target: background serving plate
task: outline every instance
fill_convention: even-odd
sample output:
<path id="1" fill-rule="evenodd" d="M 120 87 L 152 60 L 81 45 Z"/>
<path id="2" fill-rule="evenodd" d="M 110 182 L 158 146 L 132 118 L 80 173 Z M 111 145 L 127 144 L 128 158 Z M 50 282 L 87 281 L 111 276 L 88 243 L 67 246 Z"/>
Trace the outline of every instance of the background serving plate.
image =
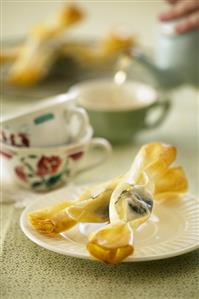
<path id="1" fill-rule="evenodd" d="M 139 230 L 135 232 L 135 250 L 133 255 L 128 257 L 125 262 L 147 261 L 167 258 L 183 254 L 198 248 L 199 243 L 198 236 L 198 217 L 199 209 L 198 200 L 192 196 L 188 194 L 181 199 L 155 203 L 153 213 L 148 222 L 142 225 Z M 99 227 L 102 224 L 80 224 L 75 226 L 75 227 L 56 238 L 51 238 L 44 236 L 33 230 L 27 220 L 27 216 L 30 211 L 36 210 L 50 205 L 57 202 L 76 197 L 86 186 L 75 186 L 71 185 L 71 186 L 49 194 L 31 203 L 22 213 L 20 221 L 21 228 L 25 235 L 32 241 L 40 246 L 52 251 L 62 254 L 75 257 L 87 259 L 92 259 L 86 249 L 87 237 L 89 233 Z"/>
<path id="2" fill-rule="evenodd" d="M 102 78 L 107 77 L 112 78 L 117 70 L 118 67 L 115 60 L 108 62 L 103 63 L 105 64 L 91 65 L 86 64 L 82 65 L 70 57 L 65 57 L 57 60 L 58 61 L 54 64 L 46 78 L 34 86 L 26 87 L 14 86 L 6 82 L 6 75 L 10 67 L 10 63 L 6 63 L 1 65 L 1 72 L 0 79 L 2 87 L 0 93 L 0 97 L 8 99 L 22 100 L 23 99 L 26 101 L 42 99 L 47 97 L 66 92 L 70 86 L 79 82 L 85 80 L 102 77 Z M 145 82 L 153 85 L 154 81 L 151 76 L 144 67 L 139 64 L 139 62 L 134 61 L 132 67 L 130 67 L 129 72 L 130 79 Z M 24 38 L 20 37 L 1 40 L 2 49 L 11 49 L 18 46 L 22 44 Z M 66 40 L 69 42 L 75 42 L 89 44 L 95 43 L 95 40 L 88 40 L 88 38 L 84 38 L 78 39 L 77 38 L 73 40 L 72 39 Z M 150 52 L 149 49 L 145 49 L 145 52 Z"/>

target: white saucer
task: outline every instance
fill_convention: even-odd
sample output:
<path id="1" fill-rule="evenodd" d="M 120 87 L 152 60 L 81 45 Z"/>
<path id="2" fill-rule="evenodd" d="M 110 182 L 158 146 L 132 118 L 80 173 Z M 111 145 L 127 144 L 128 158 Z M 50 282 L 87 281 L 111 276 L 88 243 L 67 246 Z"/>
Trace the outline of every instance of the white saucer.
<path id="1" fill-rule="evenodd" d="M 199 207 L 198 200 L 189 194 L 180 200 L 170 200 L 166 202 L 162 202 L 156 203 L 153 210 L 153 214 L 147 223 L 143 224 L 135 234 L 134 238 L 135 242 L 135 250 L 133 255 L 128 257 L 124 262 L 148 261 L 172 257 L 189 252 L 199 247 L 199 239 L 198 235 L 199 223 L 198 219 L 199 211 Z M 86 249 L 87 237 L 89 233 L 104 224 L 80 224 L 56 238 L 49 238 L 40 234 L 31 228 L 27 220 L 27 214 L 31 211 L 36 210 L 66 199 L 72 199 L 81 192 L 84 187 L 71 186 L 69 187 L 47 195 L 31 203 L 22 213 L 20 220 L 21 229 L 28 238 L 40 246 L 52 251 L 62 254 L 79 258 L 88 259 L 92 259 Z"/>

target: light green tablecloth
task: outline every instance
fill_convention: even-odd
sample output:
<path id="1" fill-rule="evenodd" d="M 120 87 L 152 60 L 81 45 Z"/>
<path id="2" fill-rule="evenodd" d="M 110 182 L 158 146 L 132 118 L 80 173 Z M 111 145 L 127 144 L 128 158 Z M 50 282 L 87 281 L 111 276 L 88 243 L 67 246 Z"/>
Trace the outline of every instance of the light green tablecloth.
<path id="1" fill-rule="evenodd" d="M 77 259 L 56 254 L 41 248 L 33 243 L 24 236 L 19 227 L 19 218 L 21 210 L 15 208 L 10 204 L 2 204 L 1 209 L 2 227 L 1 232 L 2 242 L 1 290 L 1 298 L 22 299 L 50 298 L 55 299 L 67 298 L 72 299 L 103 299 L 158 298 L 197 298 L 198 292 L 198 256 L 196 251 L 182 256 L 159 261 L 123 264 L 115 266 L 107 266 L 101 263 Z M 189 89 L 185 89 L 177 93 L 173 100 L 173 107 L 169 116 L 166 121 L 161 127 L 148 132 L 142 133 L 134 144 L 114 148 L 113 154 L 107 163 L 77 179 L 78 183 L 107 179 L 114 175 L 124 173 L 140 145 L 149 141 L 158 140 L 176 145 L 178 149 L 178 162 L 184 166 L 190 182 L 190 191 L 194 194 L 198 194 L 198 146 L 198 95 Z M 15 109 L 16 103 L 9 103 L 9 109 Z M 6 194 L 2 194 L 3 199 Z"/>
<path id="2" fill-rule="evenodd" d="M 38 299 L 42 298 L 57 299 L 98 299 L 105 298 L 109 299 L 158 298 L 197 298 L 198 283 L 197 282 L 197 253 L 195 252 L 178 257 L 160 261 L 122 264 L 117 266 L 107 266 L 101 263 L 82 260 L 60 255 L 41 248 L 29 241 L 21 232 L 19 226 L 19 217 L 20 211 L 14 211 L 6 237 L 4 244 L 3 256 L 4 260 L 3 264 L 2 287 L 2 298 L 19 299 Z"/>

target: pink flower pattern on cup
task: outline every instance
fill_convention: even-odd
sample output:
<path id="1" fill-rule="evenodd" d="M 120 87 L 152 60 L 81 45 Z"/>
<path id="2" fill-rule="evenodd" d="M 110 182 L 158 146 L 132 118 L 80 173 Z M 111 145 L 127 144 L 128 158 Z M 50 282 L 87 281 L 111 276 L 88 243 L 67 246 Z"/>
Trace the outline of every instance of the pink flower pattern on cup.
<path id="1" fill-rule="evenodd" d="M 69 156 L 70 158 L 74 160 L 78 160 L 82 157 L 84 153 L 83 152 L 79 152 L 74 154 L 73 154 Z"/>
<path id="2" fill-rule="evenodd" d="M 0 150 L 0 155 L 1 155 L 6 158 L 8 159 L 12 159 L 13 155 L 12 153 Z"/>
<path id="3" fill-rule="evenodd" d="M 21 132 L 17 134 L 10 133 L 6 131 L 1 131 L 1 140 L 5 143 L 15 146 L 22 147 L 28 147 L 30 146 L 30 142 L 27 134 L 23 132 Z"/>
<path id="4" fill-rule="evenodd" d="M 42 156 L 39 160 L 37 164 L 37 170 L 36 174 L 39 176 L 51 175 L 57 172 L 58 169 L 62 161 L 59 157 L 55 156 L 48 157 L 46 156 Z"/>
<path id="5" fill-rule="evenodd" d="M 27 175 L 26 174 L 23 166 L 19 166 L 15 167 L 15 172 L 18 177 L 23 181 L 26 182 L 27 180 Z"/>
<path id="6" fill-rule="evenodd" d="M 70 177 L 71 171 L 71 161 L 75 164 L 77 160 L 81 159 L 84 153 L 82 150 L 81 152 L 77 152 L 62 158 L 62 157 L 54 155 L 47 156 L 47 155 L 38 156 L 36 155 L 30 155 L 23 157 L 23 156 L 18 160 L 18 164 L 14 167 L 14 171 L 16 175 L 21 182 L 28 183 L 30 184 L 31 188 L 36 189 L 50 189 L 64 181 L 64 176 Z M 5 158 L 12 159 L 13 156 L 8 153 L 0 152 Z"/>

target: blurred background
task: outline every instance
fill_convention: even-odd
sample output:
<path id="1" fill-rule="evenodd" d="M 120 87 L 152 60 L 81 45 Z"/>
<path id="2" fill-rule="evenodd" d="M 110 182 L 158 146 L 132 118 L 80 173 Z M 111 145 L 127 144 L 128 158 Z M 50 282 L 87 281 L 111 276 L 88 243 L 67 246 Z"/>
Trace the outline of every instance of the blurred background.
<path id="1" fill-rule="evenodd" d="M 144 1 L 146 0 L 134 1 L 97 1 L 73 1 L 78 4 L 84 9 L 87 16 L 86 22 L 82 22 L 81 26 L 70 30 L 70 34 L 81 35 L 89 37 L 103 36 L 109 29 L 119 26 L 124 26 L 129 29 L 130 32 L 136 33 L 141 43 L 146 46 L 153 46 L 155 38 L 157 19 L 158 14 L 165 9 L 168 5 L 164 0 Z M 67 3 L 67 1 L 10 1 L 2 1 L 2 16 L 1 20 L 2 28 L 1 34 L 3 38 L 8 37 L 14 37 L 23 35 L 35 24 L 43 20 L 48 16 L 53 15 L 59 7 L 62 7 L 63 3 Z M 72 1 L 68 2 L 69 3 L 73 3 Z"/>

